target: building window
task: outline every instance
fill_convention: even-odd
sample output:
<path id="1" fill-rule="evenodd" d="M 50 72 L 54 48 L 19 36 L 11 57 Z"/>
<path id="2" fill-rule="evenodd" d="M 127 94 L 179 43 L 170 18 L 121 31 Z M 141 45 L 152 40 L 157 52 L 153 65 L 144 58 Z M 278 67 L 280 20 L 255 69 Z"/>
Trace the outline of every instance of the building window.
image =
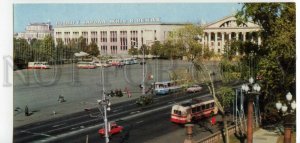
<path id="1" fill-rule="evenodd" d="M 154 31 L 154 40 L 156 41 L 157 40 L 156 31 L 155 29 Z"/>
<path id="2" fill-rule="evenodd" d="M 102 55 L 103 54 L 107 54 L 107 45 L 102 45 L 100 47 Z"/>
<path id="3" fill-rule="evenodd" d="M 220 42 L 218 42 L 218 46 L 220 46 Z"/>
<path id="4" fill-rule="evenodd" d="M 91 34 L 91 42 L 97 43 L 98 41 L 97 35 L 97 31 L 92 31 Z"/>
<path id="5" fill-rule="evenodd" d="M 79 32 L 73 32 L 73 38 L 79 38 Z"/>
<path id="6" fill-rule="evenodd" d="M 88 32 L 82 32 L 82 36 L 83 38 L 86 42 L 87 44 L 88 42 Z"/>
<path id="7" fill-rule="evenodd" d="M 117 47 L 118 46 L 115 45 L 111 46 L 111 54 L 117 54 Z"/>
<path id="8" fill-rule="evenodd" d="M 120 46 L 121 50 L 127 50 L 127 31 L 120 31 L 120 42 L 121 48 Z"/>
<path id="9" fill-rule="evenodd" d="M 107 31 L 100 31 L 100 42 L 107 42 Z"/>
<path id="10" fill-rule="evenodd" d="M 117 31 L 110 31 L 110 42 L 117 42 Z"/>
<path id="11" fill-rule="evenodd" d="M 218 53 L 220 53 L 220 49 L 218 49 Z"/>
<path id="12" fill-rule="evenodd" d="M 136 48 L 138 45 L 138 31 L 130 31 L 130 35 L 131 39 L 130 37 L 131 43 L 132 46 L 133 44 Z"/>

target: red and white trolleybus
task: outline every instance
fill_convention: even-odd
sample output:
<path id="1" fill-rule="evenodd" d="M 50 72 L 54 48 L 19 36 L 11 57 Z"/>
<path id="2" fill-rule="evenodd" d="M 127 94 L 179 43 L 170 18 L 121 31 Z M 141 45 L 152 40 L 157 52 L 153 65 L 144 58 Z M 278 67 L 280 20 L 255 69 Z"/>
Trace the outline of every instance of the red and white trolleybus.
<path id="1" fill-rule="evenodd" d="M 191 121 L 200 119 L 205 117 L 209 117 L 212 114 L 217 114 L 218 110 L 219 109 L 215 106 L 215 102 L 213 98 L 211 97 L 198 97 L 200 98 L 195 98 L 190 101 L 181 104 L 177 104 L 172 106 L 171 115 L 171 122 L 182 124 L 184 124 Z"/>

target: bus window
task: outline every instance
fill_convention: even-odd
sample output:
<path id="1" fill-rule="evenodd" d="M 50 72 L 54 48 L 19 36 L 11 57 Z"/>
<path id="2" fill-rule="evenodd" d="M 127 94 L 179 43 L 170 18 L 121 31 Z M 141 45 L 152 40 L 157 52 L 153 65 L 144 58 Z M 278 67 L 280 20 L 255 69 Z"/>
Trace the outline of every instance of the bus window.
<path id="1" fill-rule="evenodd" d="M 198 106 L 197 108 L 197 112 L 200 112 L 201 110 L 201 106 Z"/>
<path id="2" fill-rule="evenodd" d="M 174 109 L 174 114 L 181 115 L 181 111 L 175 110 Z"/>
<path id="3" fill-rule="evenodd" d="M 209 109 L 210 108 L 210 104 L 206 104 L 205 107 L 205 109 Z"/>
<path id="4" fill-rule="evenodd" d="M 192 108 L 192 113 L 193 113 L 197 112 L 197 108 L 195 107 L 196 108 Z"/>
<path id="5" fill-rule="evenodd" d="M 201 110 L 205 110 L 205 105 L 202 105 L 201 108 Z"/>
<path id="6" fill-rule="evenodd" d="M 211 103 L 211 108 L 215 107 L 214 106 L 214 102 Z"/>

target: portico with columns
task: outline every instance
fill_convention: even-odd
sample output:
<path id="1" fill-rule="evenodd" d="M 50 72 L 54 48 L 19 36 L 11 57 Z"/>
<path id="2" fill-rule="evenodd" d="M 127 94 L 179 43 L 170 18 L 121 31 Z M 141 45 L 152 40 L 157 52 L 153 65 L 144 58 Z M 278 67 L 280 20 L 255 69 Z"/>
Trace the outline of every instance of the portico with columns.
<path id="1" fill-rule="evenodd" d="M 261 40 L 259 34 L 260 29 L 261 29 L 259 25 L 250 22 L 242 23 L 239 25 L 237 24 L 237 20 L 234 16 L 230 16 L 224 18 L 220 20 L 203 26 L 204 30 L 204 33 L 200 42 L 206 47 L 209 47 L 209 49 L 214 51 L 217 55 L 218 54 L 224 53 L 224 48 L 226 44 L 230 41 L 235 41 L 233 40 L 240 41 L 250 41 L 256 43 L 261 44 Z"/>

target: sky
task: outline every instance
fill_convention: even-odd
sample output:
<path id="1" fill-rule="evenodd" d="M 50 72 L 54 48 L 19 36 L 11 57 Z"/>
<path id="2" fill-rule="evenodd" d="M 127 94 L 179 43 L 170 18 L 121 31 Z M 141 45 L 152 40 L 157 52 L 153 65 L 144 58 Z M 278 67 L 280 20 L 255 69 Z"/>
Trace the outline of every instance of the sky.
<path id="1" fill-rule="evenodd" d="M 25 27 L 30 23 L 41 22 L 51 22 L 52 25 L 55 26 L 56 22 L 67 21 L 75 21 L 100 20 L 121 19 L 130 20 L 128 19 L 149 18 L 160 18 L 161 23 L 181 23 L 190 22 L 194 23 L 205 22 L 207 23 L 215 21 L 227 16 L 231 15 L 237 10 L 241 8 L 241 4 L 235 3 L 112 3 L 114 4 L 106 3 L 82 3 L 80 4 L 14 4 L 13 8 L 14 32 L 21 32 L 25 31 Z"/>

